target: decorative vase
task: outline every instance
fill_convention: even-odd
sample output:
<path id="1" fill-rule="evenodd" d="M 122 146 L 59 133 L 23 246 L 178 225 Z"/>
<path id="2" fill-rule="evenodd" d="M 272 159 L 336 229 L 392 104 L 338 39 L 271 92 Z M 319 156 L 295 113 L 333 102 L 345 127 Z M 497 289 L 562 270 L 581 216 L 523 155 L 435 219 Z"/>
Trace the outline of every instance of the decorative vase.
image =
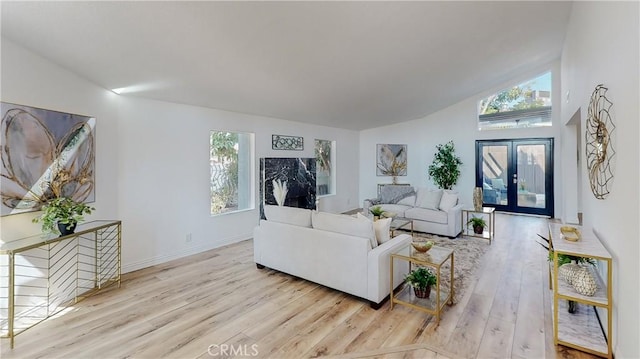
<path id="1" fill-rule="evenodd" d="M 568 263 L 563 265 L 558 268 L 558 273 L 559 277 L 567 283 L 567 284 L 572 285 L 577 274 L 581 267 L 578 264 L 574 263 Z"/>
<path id="2" fill-rule="evenodd" d="M 482 235 L 484 230 L 484 227 L 482 226 L 473 226 L 474 232 L 476 234 Z"/>
<path id="3" fill-rule="evenodd" d="M 473 193 L 473 200 L 474 210 L 477 211 L 481 211 L 483 206 L 483 188 L 481 187 L 475 187 Z"/>
<path id="4" fill-rule="evenodd" d="M 575 290 L 579 293 L 586 296 L 594 296 L 598 288 L 597 284 L 589 269 L 583 266 L 579 266 L 579 268 L 576 272 L 573 278 L 572 285 Z"/>
<path id="5" fill-rule="evenodd" d="M 380 216 L 375 216 L 374 214 L 373 219 L 374 223 L 375 221 L 379 220 Z"/>
<path id="6" fill-rule="evenodd" d="M 415 296 L 419 298 L 429 298 L 431 289 L 431 286 L 427 286 L 426 288 L 421 288 L 413 287 Z"/>
<path id="7" fill-rule="evenodd" d="M 63 236 L 68 235 L 74 233 L 75 229 L 77 225 L 77 222 L 73 222 L 69 224 L 65 224 L 61 223 L 57 222 L 58 229 L 61 234 L 60 236 Z"/>

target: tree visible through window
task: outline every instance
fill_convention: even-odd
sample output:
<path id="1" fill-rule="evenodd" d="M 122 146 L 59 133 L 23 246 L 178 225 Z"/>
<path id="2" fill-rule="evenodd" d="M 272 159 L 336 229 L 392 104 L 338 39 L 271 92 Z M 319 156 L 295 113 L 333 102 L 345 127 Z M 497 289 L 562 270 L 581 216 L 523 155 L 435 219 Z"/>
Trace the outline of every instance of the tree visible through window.
<path id="1" fill-rule="evenodd" d="M 552 125 L 551 116 L 552 101 L 551 100 L 551 72 L 548 72 L 538 77 L 508 89 L 499 92 L 479 101 L 479 129 L 499 129 L 550 126 Z"/>
<path id="2" fill-rule="evenodd" d="M 210 180 L 211 202 L 211 214 L 214 215 L 253 208 L 253 190 L 251 184 L 253 180 L 253 134 L 218 131 L 210 131 Z"/>
<path id="3" fill-rule="evenodd" d="M 333 164 L 335 163 L 335 141 L 315 139 L 315 146 L 316 168 L 317 173 L 316 177 L 317 191 L 317 195 L 321 196 L 324 195 L 335 194 L 335 172 Z"/>

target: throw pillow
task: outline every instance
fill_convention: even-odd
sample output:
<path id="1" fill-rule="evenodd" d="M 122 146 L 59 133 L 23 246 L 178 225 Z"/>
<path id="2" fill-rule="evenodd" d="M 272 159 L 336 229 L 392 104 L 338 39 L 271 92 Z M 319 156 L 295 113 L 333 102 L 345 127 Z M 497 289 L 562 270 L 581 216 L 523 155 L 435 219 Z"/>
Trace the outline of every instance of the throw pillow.
<path id="1" fill-rule="evenodd" d="M 311 228 L 311 209 L 306 209 L 293 207 L 270 205 L 264 205 L 265 218 L 270 221 L 288 224 Z"/>
<path id="2" fill-rule="evenodd" d="M 458 202 L 458 196 L 457 192 L 449 191 L 444 191 L 441 200 L 439 204 L 439 209 L 446 212 L 448 211 L 455 206 Z"/>
<path id="3" fill-rule="evenodd" d="M 374 248 L 390 240 L 390 225 L 393 218 L 383 218 L 373 222 L 373 226 L 375 234 L 376 244 L 372 243 L 372 247 Z M 359 213 L 358 214 L 359 217 L 371 221 L 369 218 Z"/>
<path id="4" fill-rule="evenodd" d="M 400 200 L 397 204 L 402 205 L 411 206 L 411 207 L 415 206 L 416 201 L 416 197 L 415 194 L 414 194 Z"/>
<path id="5" fill-rule="evenodd" d="M 361 237 L 369 239 L 372 244 L 376 241 L 372 222 L 368 219 L 364 219 L 357 217 L 353 217 L 348 215 L 336 214 L 325 212 L 320 212 L 312 211 L 312 224 L 314 229 L 324 230 L 353 236 Z"/>
<path id="6" fill-rule="evenodd" d="M 418 191 L 418 195 L 416 201 L 416 206 L 420 207 L 434 210 L 438 210 L 438 207 L 441 201 L 443 195 L 443 191 L 440 189 L 430 189 L 422 188 Z"/>

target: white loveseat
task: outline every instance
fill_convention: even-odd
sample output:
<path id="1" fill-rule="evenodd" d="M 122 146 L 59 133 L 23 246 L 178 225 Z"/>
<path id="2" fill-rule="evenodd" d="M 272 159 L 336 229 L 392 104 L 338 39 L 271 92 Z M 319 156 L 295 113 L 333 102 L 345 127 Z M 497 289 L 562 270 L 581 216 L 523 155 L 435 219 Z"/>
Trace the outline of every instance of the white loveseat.
<path id="1" fill-rule="evenodd" d="M 368 300 L 373 308 L 378 308 L 390 293 L 390 255 L 404 247 L 407 256 L 412 236 L 402 234 L 380 244 L 376 243 L 375 232 L 371 220 L 351 216 L 327 213 L 289 207 L 265 206 L 266 220 L 262 219 L 254 231 L 254 259 L 258 268 L 266 267 L 286 273 Z M 408 270 L 408 264 L 404 261 L 395 261 L 394 266 L 394 283 L 401 284 Z"/>
<path id="2" fill-rule="evenodd" d="M 380 205 L 384 211 L 396 213 L 398 217 L 413 219 L 414 230 L 422 232 L 446 236 L 453 238 L 462 232 L 462 211 L 463 205 L 459 202 L 458 193 L 454 191 L 435 189 L 430 189 L 421 187 L 417 188 L 400 185 L 386 185 L 381 187 L 378 198 L 364 200 L 363 209 L 367 214 L 371 206 Z"/>

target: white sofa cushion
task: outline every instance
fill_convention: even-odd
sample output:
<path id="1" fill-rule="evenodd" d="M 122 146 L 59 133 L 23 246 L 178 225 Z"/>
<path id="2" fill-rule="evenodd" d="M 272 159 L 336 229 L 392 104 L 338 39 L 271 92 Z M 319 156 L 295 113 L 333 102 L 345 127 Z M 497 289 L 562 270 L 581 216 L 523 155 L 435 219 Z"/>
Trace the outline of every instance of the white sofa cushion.
<path id="1" fill-rule="evenodd" d="M 443 211 L 423 208 L 415 207 L 410 209 L 405 212 L 405 217 L 411 219 L 435 223 L 448 224 L 448 213 Z"/>
<path id="2" fill-rule="evenodd" d="M 453 191 L 444 191 L 444 192 L 440 201 L 438 208 L 443 211 L 448 211 L 455 206 L 458 202 L 458 196 L 457 192 Z"/>
<path id="3" fill-rule="evenodd" d="M 311 214 L 312 210 L 300 208 L 283 206 L 269 205 L 265 205 L 264 209 L 266 220 L 311 228 L 312 224 L 311 219 Z"/>
<path id="4" fill-rule="evenodd" d="M 349 235 L 353 236 L 366 238 L 370 240 L 373 248 L 373 243 L 376 242 L 375 234 L 372 221 L 366 218 L 355 217 L 347 215 L 312 211 L 312 224 L 314 229 L 322 230 Z"/>
<path id="5" fill-rule="evenodd" d="M 416 207 L 420 207 L 430 209 L 437 210 L 444 192 L 440 189 L 435 189 L 419 188 L 418 193 L 417 191 Z"/>

